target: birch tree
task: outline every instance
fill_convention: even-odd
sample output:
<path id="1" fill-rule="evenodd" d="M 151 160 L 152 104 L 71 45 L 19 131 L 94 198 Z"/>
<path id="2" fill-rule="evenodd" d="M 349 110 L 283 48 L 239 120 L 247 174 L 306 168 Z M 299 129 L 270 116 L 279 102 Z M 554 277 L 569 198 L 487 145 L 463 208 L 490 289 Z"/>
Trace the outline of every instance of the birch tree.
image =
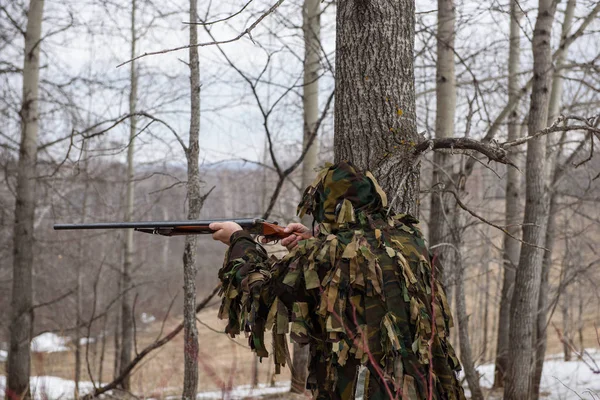
<path id="1" fill-rule="evenodd" d="M 527 141 L 525 211 L 523 225 L 523 240 L 526 244 L 521 249 L 512 302 L 509 335 L 510 340 L 508 378 L 505 385 L 504 396 L 506 400 L 522 400 L 530 398 L 533 373 L 532 362 L 534 361 L 535 325 L 539 295 L 548 211 L 546 160 L 546 137 L 542 135 Z M 550 41 L 556 6 L 556 2 L 552 0 L 540 0 L 537 18 L 532 42 L 534 62 L 533 71 L 534 76 L 530 104 L 528 127 L 528 134 L 532 135 L 546 127 L 552 74 L 552 55 Z"/>
<path id="2" fill-rule="evenodd" d="M 540 385 L 547 343 L 547 327 L 549 284 L 549 277 L 552 264 L 556 227 L 556 216 L 558 209 L 558 195 L 555 190 L 551 190 L 555 182 L 556 166 L 567 135 L 563 133 L 559 143 L 550 136 L 547 145 L 548 160 L 549 204 L 548 220 L 544 247 L 548 250 L 544 252 L 542 266 L 542 273 L 538 303 L 538 309 L 536 321 L 535 364 L 535 370 L 532 389 L 532 399 L 537 400 L 539 396 Z M 576 6 L 576 0 L 569 0 L 566 6 L 562 28 L 560 45 L 555 55 L 555 68 L 553 76 L 548 109 L 547 125 L 549 126 L 558 118 L 563 90 L 562 74 L 561 70 L 565 63 L 568 52 L 569 45 L 566 40 L 570 33 Z"/>
<path id="3" fill-rule="evenodd" d="M 314 178 L 318 160 L 319 141 L 317 137 L 311 138 L 315 130 L 320 116 L 319 105 L 319 85 L 320 59 L 319 55 L 321 46 L 320 39 L 320 0 L 305 0 L 302 10 L 303 20 L 304 52 L 303 108 L 303 148 L 307 149 L 304 158 L 302 166 L 302 188 L 308 187 Z M 291 392 L 296 393 L 304 393 L 308 370 L 309 350 L 308 346 L 302 348 L 294 342 L 293 351 L 292 379 Z M 312 218 L 306 214 L 301 221 L 306 226 L 310 226 Z"/>
<path id="4" fill-rule="evenodd" d="M 456 108 L 456 84 L 454 58 L 455 24 L 456 14 L 453 0 L 438 0 L 437 43 L 436 78 L 436 105 L 435 138 L 449 138 L 454 136 L 454 120 Z M 449 154 L 442 152 L 435 152 L 433 156 L 433 173 L 432 182 L 433 190 L 431 198 L 430 227 L 430 245 L 432 246 L 449 241 L 449 215 L 453 209 L 451 195 L 443 191 L 444 187 L 451 186 L 452 166 Z M 454 253 L 442 247 L 440 251 L 436 251 L 436 259 L 443 268 L 443 280 L 449 291 L 454 283 L 450 280 L 452 264 L 452 257 Z M 447 297 L 452 298 L 451 291 Z"/>
<path id="5" fill-rule="evenodd" d="M 11 302 L 10 340 L 8 356 L 7 381 L 6 393 L 10 396 L 27 400 L 31 398 L 29 388 L 30 366 L 30 345 L 33 328 L 33 281 L 34 231 L 37 148 L 38 144 L 39 120 L 38 108 L 41 35 L 44 0 L 31 0 L 27 14 L 27 26 L 25 34 L 25 43 L 23 69 L 22 102 L 20 111 L 21 121 L 21 138 L 19 151 L 14 228 L 12 297 Z"/>

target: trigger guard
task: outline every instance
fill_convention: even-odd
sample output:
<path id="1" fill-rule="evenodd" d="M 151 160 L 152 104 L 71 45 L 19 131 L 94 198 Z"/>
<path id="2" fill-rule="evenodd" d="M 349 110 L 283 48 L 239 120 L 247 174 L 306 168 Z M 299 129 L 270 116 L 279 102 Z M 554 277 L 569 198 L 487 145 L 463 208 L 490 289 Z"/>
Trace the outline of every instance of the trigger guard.
<path id="1" fill-rule="evenodd" d="M 270 239 L 269 236 L 263 235 L 257 235 L 257 238 L 261 245 L 269 244 L 269 245 L 278 243 L 280 239 L 276 238 Z M 267 242 L 263 242 L 262 240 L 263 238 L 267 240 Z"/>

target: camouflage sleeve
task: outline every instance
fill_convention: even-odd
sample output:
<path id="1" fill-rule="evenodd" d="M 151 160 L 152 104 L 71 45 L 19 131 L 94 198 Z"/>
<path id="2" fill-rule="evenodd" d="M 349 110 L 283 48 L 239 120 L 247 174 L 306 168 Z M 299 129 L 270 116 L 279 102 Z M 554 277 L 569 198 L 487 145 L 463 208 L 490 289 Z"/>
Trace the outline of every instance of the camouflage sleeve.
<path id="1" fill-rule="evenodd" d="M 284 266 L 275 259 L 269 259 L 268 254 L 262 246 L 254 241 L 251 235 L 244 231 L 238 231 L 233 234 L 230 240 L 231 244 L 225 256 L 224 264 L 218 274 L 222 284 L 221 294 L 222 302 L 219 312 L 219 318 L 229 320 L 225 331 L 233 338 L 242 331 L 249 333 L 249 344 L 259 357 L 265 357 L 269 355 L 265 345 L 264 334 L 267 329 L 273 329 L 273 334 L 275 357 L 275 363 L 278 370 L 281 365 L 285 365 L 287 350 L 285 338 L 288 322 L 289 296 L 284 296 L 278 288 L 281 284 L 278 278 L 278 271 Z"/>

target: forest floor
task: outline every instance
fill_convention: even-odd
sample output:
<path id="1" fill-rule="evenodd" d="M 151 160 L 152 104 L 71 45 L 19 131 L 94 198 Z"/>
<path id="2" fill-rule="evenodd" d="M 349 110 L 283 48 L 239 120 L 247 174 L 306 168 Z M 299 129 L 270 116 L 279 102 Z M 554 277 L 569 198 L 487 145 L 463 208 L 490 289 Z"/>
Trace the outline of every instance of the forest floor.
<path id="1" fill-rule="evenodd" d="M 289 368 L 283 369 L 281 375 L 272 376 L 273 369 L 270 358 L 257 364 L 243 335 L 233 340 L 223 333 L 225 322 L 217 319 L 218 306 L 215 302 L 205 310 L 198 314 L 200 345 L 199 399 L 238 399 L 249 398 L 298 400 L 308 397 L 288 395 L 290 377 Z M 564 362 L 561 358 L 562 345 L 554 334 L 549 336 L 548 357 L 545 365 L 543 383 L 543 398 L 550 400 L 567 399 L 600 399 L 600 374 L 594 374 L 590 371 L 600 365 L 600 349 L 592 326 L 586 333 L 586 346 L 593 349 L 590 353 L 596 365 L 589 366 L 580 361 Z M 135 369 L 131 380 L 132 390 L 139 397 L 161 399 L 176 397 L 181 393 L 183 370 L 183 341 L 181 333 L 175 339 L 150 354 Z M 68 343 L 56 343 L 57 348 L 64 351 L 42 352 L 32 352 L 32 375 L 39 393 L 36 398 L 47 400 L 70 398 L 73 391 L 74 352 Z M 83 386 L 87 389 L 93 388 L 89 372 L 96 382 L 108 382 L 112 379 L 114 367 L 114 344 L 112 336 L 107 336 L 105 346 L 105 354 L 102 364 L 102 378 L 99 379 L 101 340 L 90 344 L 86 355 L 84 346 L 82 380 L 87 381 Z M 180 321 L 173 317 L 164 322 L 157 320 L 138 327 L 136 348 L 138 352 L 176 327 Z M 481 383 L 488 393 L 487 399 L 501 399 L 501 393 L 488 392 L 493 376 L 493 364 L 487 362 L 477 367 L 482 376 Z M 5 364 L 0 358 L 0 399 L 3 395 Z M 259 388 L 250 389 L 254 368 L 257 368 L 256 373 Z M 224 395 L 222 388 L 229 388 Z"/>

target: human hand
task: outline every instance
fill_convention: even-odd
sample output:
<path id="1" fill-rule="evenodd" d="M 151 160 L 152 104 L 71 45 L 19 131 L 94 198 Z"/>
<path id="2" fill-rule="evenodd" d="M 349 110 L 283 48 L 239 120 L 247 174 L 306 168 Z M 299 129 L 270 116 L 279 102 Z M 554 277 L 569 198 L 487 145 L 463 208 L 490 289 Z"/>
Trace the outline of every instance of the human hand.
<path id="1" fill-rule="evenodd" d="M 215 232 L 212 235 L 213 239 L 220 241 L 226 245 L 230 245 L 230 238 L 234 232 L 242 230 L 242 227 L 236 223 L 231 221 L 224 222 L 214 222 L 209 225 L 209 228 Z"/>
<path id="2" fill-rule="evenodd" d="M 291 235 L 281 240 L 281 244 L 287 248 L 288 250 L 292 250 L 297 245 L 299 241 L 305 239 L 306 234 L 310 234 L 310 229 L 300 223 L 290 223 L 284 230 L 285 233 L 292 233 Z M 302 236 L 303 233 L 305 237 Z M 295 234 L 298 233 L 298 235 Z"/>

